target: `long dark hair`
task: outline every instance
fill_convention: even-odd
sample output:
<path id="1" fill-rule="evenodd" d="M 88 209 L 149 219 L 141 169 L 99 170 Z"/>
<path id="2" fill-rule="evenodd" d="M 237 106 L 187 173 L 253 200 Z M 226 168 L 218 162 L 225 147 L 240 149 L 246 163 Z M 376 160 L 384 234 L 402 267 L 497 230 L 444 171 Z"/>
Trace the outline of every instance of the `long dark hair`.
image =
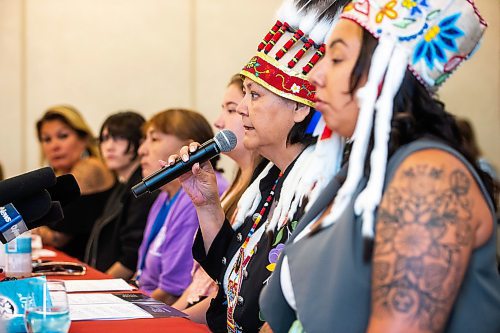
<path id="1" fill-rule="evenodd" d="M 389 157 L 400 147 L 423 137 L 433 137 L 442 141 L 460 153 L 471 163 L 483 182 L 496 208 L 496 197 L 498 193 L 498 189 L 489 175 L 480 169 L 470 149 L 465 146 L 454 116 L 447 112 L 443 103 L 431 95 L 427 89 L 419 82 L 411 72 L 407 69 L 406 73 L 400 88 L 394 99 L 394 107 L 389 145 Z M 376 39 L 367 31 L 363 29 L 362 45 L 359 56 L 352 73 L 349 93 L 353 94 L 360 84 L 361 77 L 368 73 L 371 62 L 371 57 L 378 43 Z M 369 170 L 369 159 L 367 158 L 365 170 Z M 372 132 L 370 150 L 373 145 L 373 130 Z"/>

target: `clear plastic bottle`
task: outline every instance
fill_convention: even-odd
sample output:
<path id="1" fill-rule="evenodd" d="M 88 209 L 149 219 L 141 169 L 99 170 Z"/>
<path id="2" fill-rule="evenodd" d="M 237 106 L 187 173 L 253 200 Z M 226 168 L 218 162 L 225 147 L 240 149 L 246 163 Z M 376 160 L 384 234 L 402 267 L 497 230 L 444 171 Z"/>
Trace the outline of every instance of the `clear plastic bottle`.
<path id="1" fill-rule="evenodd" d="M 32 256 L 31 237 L 31 233 L 28 231 L 11 241 L 5 245 L 6 259 L 5 273 L 7 277 L 27 277 L 31 276 L 32 270 Z"/>
<path id="2" fill-rule="evenodd" d="M 6 249 L 6 245 L 5 245 L 2 243 L 0 243 L 0 272 L 4 272 L 5 271 L 6 261 L 6 252 L 5 254 Z M 2 332 L 1 329 L 0 332 Z"/>

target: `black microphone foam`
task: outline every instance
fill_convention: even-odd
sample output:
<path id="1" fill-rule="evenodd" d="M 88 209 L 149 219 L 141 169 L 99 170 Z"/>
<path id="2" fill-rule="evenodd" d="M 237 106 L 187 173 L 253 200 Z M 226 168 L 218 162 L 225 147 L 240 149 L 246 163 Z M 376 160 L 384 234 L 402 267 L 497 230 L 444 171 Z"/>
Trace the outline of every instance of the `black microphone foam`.
<path id="1" fill-rule="evenodd" d="M 132 187 L 132 191 L 136 197 L 148 192 L 150 193 L 156 190 L 187 172 L 191 170 L 192 166 L 197 163 L 202 163 L 207 161 L 218 155 L 222 152 L 228 152 L 235 148 L 237 141 L 235 134 L 229 130 L 222 130 L 221 132 L 217 133 L 215 137 L 202 144 L 195 152 L 191 153 L 188 161 L 186 162 L 179 158 L 173 165 L 163 167 L 154 173 L 144 179 L 139 183 Z"/>
<path id="2" fill-rule="evenodd" d="M 0 237 L 0 242 L 5 244 L 18 236 L 25 231 L 34 228 L 39 225 L 34 225 L 34 221 L 38 221 L 46 216 L 51 212 L 52 206 L 52 202 L 49 194 L 47 190 L 44 189 L 28 197 L 16 200 L 9 205 L 1 208 L 2 210 L 2 218 L 3 222 Z"/>
<path id="3" fill-rule="evenodd" d="M 0 207 L 17 200 L 28 197 L 46 188 L 56 184 L 56 177 L 53 170 L 49 167 L 45 167 L 4 180 L 0 182 Z"/>
<path id="4" fill-rule="evenodd" d="M 53 201 L 59 201 L 62 207 L 66 206 L 69 203 L 78 198 L 81 194 L 79 186 L 75 178 L 72 174 L 65 174 L 56 178 L 56 184 L 48 188 L 47 189 Z"/>
<path id="5" fill-rule="evenodd" d="M 23 219 L 27 225 L 31 222 L 41 218 L 47 214 L 50 210 L 52 201 L 50 196 L 47 190 L 42 190 L 28 197 L 16 200 L 12 202 L 12 203 Z"/>
<path id="6" fill-rule="evenodd" d="M 29 224 L 28 227 L 30 229 L 36 228 L 42 226 L 47 226 L 51 227 L 55 225 L 59 221 L 63 220 L 64 216 L 63 210 L 60 203 L 57 201 L 52 201 L 51 203 L 50 210 L 42 217 L 41 218 L 34 221 Z"/>

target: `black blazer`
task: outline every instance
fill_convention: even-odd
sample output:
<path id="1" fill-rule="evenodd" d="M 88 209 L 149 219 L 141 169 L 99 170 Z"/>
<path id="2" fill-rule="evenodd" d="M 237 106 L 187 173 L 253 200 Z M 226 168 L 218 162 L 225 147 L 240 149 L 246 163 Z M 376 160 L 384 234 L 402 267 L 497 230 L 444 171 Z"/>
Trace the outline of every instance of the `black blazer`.
<path id="1" fill-rule="evenodd" d="M 136 199 L 130 188 L 142 180 L 142 171 L 139 166 L 130 178 L 126 184 L 119 184 L 115 189 L 108 200 L 101 216 L 96 220 L 87 244 L 85 254 L 85 262 L 101 271 L 105 271 L 111 267 L 117 261 L 132 271 L 136 270 L 138 255 L 138 250 L 141 243 L 149 209 L 159 193 L 158 192 L 150 195 L 146 194 Z"/>
<path id="2" fill-rule="evenodd" d="M 50 226 L 51 229 L 71 236 L 71 240 L 63 246 L 59 247 L 61 251 L 80 260 L 84 259 L 85 248 L 89 238 L 92 229 L 96 220 L 103 212 L 108 199 L 115 189 L 116 185 L 111 188 L 102 192 L 83 195 L 63 207 L 64 219 Z"/>

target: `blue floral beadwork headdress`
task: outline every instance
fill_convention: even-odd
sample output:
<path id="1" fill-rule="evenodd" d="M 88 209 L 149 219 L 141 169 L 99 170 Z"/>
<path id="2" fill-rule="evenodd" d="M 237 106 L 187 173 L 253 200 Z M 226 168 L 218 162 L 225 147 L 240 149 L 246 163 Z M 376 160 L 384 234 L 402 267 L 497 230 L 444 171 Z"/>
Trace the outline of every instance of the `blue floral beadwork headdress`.
<path id="1" fill-rule="evenodd" d="M 419 81 L 431 90 L 435 90 L 453 71 L 460 63 L 471 55 L 477 46 L 487 25 L 483 19 L 472 1 L 460 0 L 379 0 L 375 1 L 357 0 L 347 5 L 341 17 L 354 20 L 377 38 L 384 36 L 391 37 L 397 41 L 399 47 L 407 49 L 410 55 L 408 65 Z"/>

